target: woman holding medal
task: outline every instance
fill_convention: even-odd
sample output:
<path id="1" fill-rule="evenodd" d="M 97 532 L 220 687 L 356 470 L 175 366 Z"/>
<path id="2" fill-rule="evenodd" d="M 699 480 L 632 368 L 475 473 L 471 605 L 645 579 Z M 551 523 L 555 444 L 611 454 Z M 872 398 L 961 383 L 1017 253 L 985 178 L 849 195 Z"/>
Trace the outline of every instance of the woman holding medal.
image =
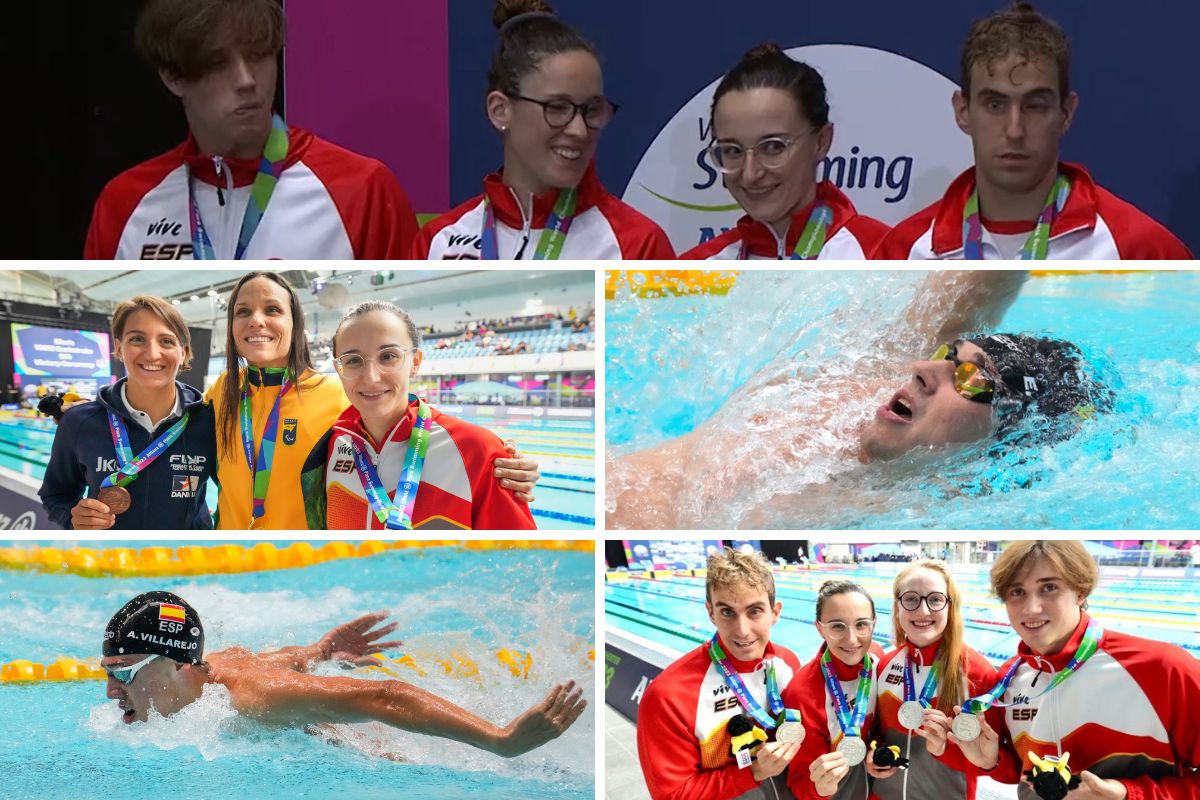
<path id="1" fill-rule="evenodd" d="M 925 739 L 933 735 L 940 747 L 944 745 L 944 735 L 940 733 L 949 724 L 947 715 L 939 709 L 952 709 L 966 698 L 984 692 L 996 683 L 997 672 L 987 659 L 965 644 L 960 592 L 944 561 L 921 559 L 904 566 L 894 580 L 893 631 L 897 649 L 884 656 L 880 671 L 877 723 L 878 748 L 896 746 L 908 763 L 901 776 L 897 767 L 879 768 L 873 762 L 874 752 L 867 760 L 867 770 L 875 779 L 872 790 L 882 800 L 950 800 L 975 797 L 975 775 L 966 775 L 959 768 L 960 754 L 953 747 L 942 762 L 943 750 L 929 750 Z M 929 725 L 939 725 L 939 732 L 930 734 Z"/>
<path id="2" fill-rule="evenodd" d="M 816 626 L 824 641 L 815 659 L 804 666 L 782 694 L 786 707 L 799 709 L 805 730 L 804 742 L 789 769 L 788 786 L 799 800 L 826 797 L 848 800 L 868 797 L 867 774 L 863 764 L 869 753 L 867 736 L 872 727 L 876 710 L 878 669 L 883 652 L 872 640 L 876 617 L 873 599 L 860 585 L 844 580 L 830 580 L 820 586 L 816 607 Z"/>
<path id="3" fill-rule="evenodd" d="M 655 223 L 608 192 L 597 179 L 593 162 L 600 135 L 618 109 L 604 94 L 601 68 L 595 47 L 556 16 L 545 0 L 496 0 L 492 19 L 499 31 L 499 45 L 492 61 L 485 104 L 488 120 L 503 140 L 503 169 L 484 178 L 482 194 L 428 223 L 418 234 L 411 257 L 415 259 L 674 259 L 674 253 L 664 232 Z"/>
<path id="4" fill-rule="evenodd" d="M 111 329 L 115 357 L 124 362 L 126 376 L 113 385 L 100 388 L 97 399 L 72 407 L 63 414 L 54 439 L 50 459 L 39 494 L 50 518 L 64 527 L 77 530 L 208 529 L 213 525 L 205 500 L 206 486 L 216 466 L 213 416 L 196 389 L 176 381 L 178 370 L 189 367 L 192 357 L 189 330 L 176 308 L 158 297 L 138 296 L 119 304 L 113 312 Z"/>
<path id="5" fill-rule="evenodd" d="M 792 60 L 776 44 L 764 44 L 751 49 L 721 81 L 714 94 L 710 118 L 714 139 L 707 152 L 710 163 L 722 174 L 726 188 L 746 213 L 733 229 L 684 253 L 680 259 L 864 259 L 890 229 L 883 223 L 858 213 L 849 198 L 828 180 L 816 182 L 816 167 L 830 151 L 833 135 L 825 84 L 820 74 L 809 65 Z"/>
<path id="6" fill-rule="evenodd" d="M 991 570 L 992 589 L 1005 605 L 1012 627 L 1021 639 L 1017 655 L 999 669 L 1001 677 L 993 688 L 964 702 L 947 735 L 972 767 L 1008 784 L 1023 779 L 1018 794 L 1022 800 L 1065 796 L 1072 800 L 1159 800 L 1200 798 L 1200 730 L 1195 721 L 1200 697 L 1200 661 L 1179 647 L 1109 630 L 1087 613 L 1087 599 L 1098 582 L 1098 567 L 1078 541 L 1026 541 L 1012 543 L 1000 556 Z"/>
<path id="7" fill-rule="evenodd" d="M 416 377 L 421 363 L 420 332 L 408 314 L 387 302 L 366 301 L 348 311 L 333 335 L 334 362 L 351 405 L 317 443 L 306 462 L 301 478 L 308 528 L 405 530 L 414 528 L 535 529 L 528 505 L 500 486 L 492 474 L 493 460 L 506 454 L 501 440 L 486 429 L 441 413 L 409 391 L 409 381 Z"/>
<path id="8" fill-rule="evenodd" d="M 277 529 L 304 529 L 308 527 L 304 503 L 294 494 L 304 461 L 318 440 L 325 435 L 349 403 L 339 383 L 315 372 L 309 352 L 302 308 L 298 297 L 282 276 L 272 272 L 250 272 L 237 282 L 230 295 L 226 337 L 227 369 L 209 389 L 205 397 L 213 404 L 217 434 L 219 492 L 217 526 L 222 529 L 272 528 Z M 497 462 L 498 485 L 522 492 L 527 499 L 536 479 L 536 464 L 530 472 L 530 461 Z"/>

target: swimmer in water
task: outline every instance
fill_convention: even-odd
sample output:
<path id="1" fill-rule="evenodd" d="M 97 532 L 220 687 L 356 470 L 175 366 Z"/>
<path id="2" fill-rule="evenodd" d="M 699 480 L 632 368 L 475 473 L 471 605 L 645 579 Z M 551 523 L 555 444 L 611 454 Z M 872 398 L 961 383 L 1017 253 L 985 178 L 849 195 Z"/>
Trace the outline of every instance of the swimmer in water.
<path id="1" fill-rule="evenodd" d="M 395 623 L 375 628 L 387 615 L 370 614 L 333 629 L 313 645 L 256 654 L 238 646 L 204 656 L 204 632 L 197 612 L 176 594 L 154 590 L 134 597 L 113 616 L 105 630 L 101 666 L 107 674 L 107 697 L 118 701 L 126 724 L 147 720 L 151 709 L 167 717 L 200 698 L 206 684 L 220 684 L 228 689 L 234 710 L 265 723 L 296 726 L 377 721 L 409 731 L 456 740 L 507 758 L 521 755 L 558 737 L 574 723 L 587 706 L 573 680 L 553 687 L 544 699 L 501 728 L 446 700 L 400 680 L 382 681 L 312 675 L 307 670 L 314 662 L 333 660 L 360 664 L 375 663 L 369 656 L 400 643 L 378 641 L 396 629 Z"/>
<path id="2" fill-rule="evenodd" d="M 933 354 L 911 365 L 911 378 L 887 397 L 887 375 L 861 375 L 839 363 L 821 366 L 811 381 L 822 381 L 821 403 L 765 411 L 755 392 L 794 379 L 791 374 L 734 393 L 721 410 L 689 433 L 647 450 L 612 459 L 609 464 L 607 528 L 764 527 L 783 517 L 793 521 L 813 515 L 816 505 L 828 506 L 834 487 L 817 480 L 802 493 L 788 493 L 766 477 L 780 468 L 800 470 L 818 457 L 831 456 L 830 462 L 886 462 L 924 449 L 933 451 L 1008 434 L 1031 410 L 1065 424 L 1038 434 L 1049 439 L 1071 435 L 1070 414 L 1082 417 L 1110 402 L 1107 390 L 1082 372 L 1082 355 L 1073 344 L 1052 338 L 1011 334 L 972 336 L 970 332 L 994 329 L 1015 299 L 1029 274 L 1025 271 L 935 271 L 918 291 L 902 317 L 903 333 L 872 345 L 883 361 L 909 358 L 914 350 Z M 848 404 L 875 397 L 886 397 L 869 418 L 847 426 L 844 419 Z M 722 518 L 733 499 L 760 488 L 751 507 L 731 519 Z M 833 498 L 838 505 L 854 505 L 857 493 Z"/>

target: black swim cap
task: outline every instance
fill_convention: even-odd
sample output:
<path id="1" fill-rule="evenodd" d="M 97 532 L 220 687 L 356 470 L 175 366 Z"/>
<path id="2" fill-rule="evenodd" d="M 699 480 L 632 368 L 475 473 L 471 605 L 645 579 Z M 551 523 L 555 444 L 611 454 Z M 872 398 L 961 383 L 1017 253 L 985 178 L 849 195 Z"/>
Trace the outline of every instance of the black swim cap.
<path id="1" fill-rule="evenodd" d="M 1039 413 L 1052 418 L 1092 404 L 1093 381 L 1081 372 L 1081 353 L 1073 344 L 1062 340 L 1018 334 L 997 334 L 968 340 L 986 353 L 1004 385 L 996 388 L 1002 412 L 1017 407 L 1022 411 L 1035 402 Z"/>
<path id="2" fill-rule="evenodd" d="M 179 596 L 165 591 L 151 591 L 137 596 L 124 605 L 110 620 L 105 630 L 102 653 L 106 657 L 133 654 L 158 654 L 181 663 L 199 665 L 203 658 L 203 630 L 197 612 Z"/>

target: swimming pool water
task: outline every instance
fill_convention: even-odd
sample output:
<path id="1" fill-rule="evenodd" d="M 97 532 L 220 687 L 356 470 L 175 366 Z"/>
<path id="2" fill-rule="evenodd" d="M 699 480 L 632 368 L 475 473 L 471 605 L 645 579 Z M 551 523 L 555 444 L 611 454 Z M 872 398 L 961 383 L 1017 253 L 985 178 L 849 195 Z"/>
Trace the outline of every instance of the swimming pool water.
<path id="1" fill-rule="evenodd" d="M 906 378 L 905 364 L 881 361 L 869 343 L 905 338 L 896 321 L 927 273 L 914 270 L 837 272 L 798 270 L 742 272 L 730 294 L 642 299 L 624 293 L 606 306 L 607 456 L 611 458 L 684 434 L 711 418 L 739 439 L 721 464 L 750 465 L 756 476 L 738 497 L 722 490 L 710 462 L 688 477 L 700 499 L 687 498 L 704 527 L 1026 529 L 1191 528 L 1200 510 L 1200 485 L 1195 480 L 1194 443 L 1200 423 L 1200 274 L 1190 271 L 1031 277 L 1000 325 L 1000 330 L 1049 334 L 1076 342 L 1118 394 L 1115 411 L 1088 421 L 1080 434 L 1060 445 L 1017 448 L 998 458 L 982 443 L 951 453 L 915 453 L 897 462 L 859 467 L 842 458 L 788 460 L 789 454 L 757 446 L 753 437 L 739 437 L 753 426 L 803 425 L 807 408 L 821 405 L 820 378 L 831 374 L 889 377 L 889 389 L 879 395 L 839 399 L 829 436 L 846 438 Z M 779 497 L 806 496 L 804 511 L 777 504 Z M 835 494 L 826 504 L 811 491 L 819 485 Z M 611 499 L 614 478 L 624 480 L 609 461 Z"/>
<path id="2" fill-rule="evenodd" d="M 205 624 L 206 649 L 210 652 L 236 644 L 260 650 L 313 642 L 333 626 L 373 610 L 388 609 L 400 624 L 401 652 L 413 654 L 420 665 L 455 651 L 468 655 L 479 666 L 480 680 L 400 669 L 402 678 L 503 725 L 543 697 L 554 683 L 573 678 L 585 684 L 585 699 L 594 702 L 590 649 L 594 641 L 594 557 L 589 553 L 505 550 L 476 552 L 451 547 L 390 551 L 369 558 L 334 561 L 303 569 L 215 576 L 156 579 L 90 579 L 71 575 L 0 571 L 0 662 L 21 658 L 48 663 L 60 655 L 98 657 L 102 631 L 110 615 L 133 595 L 156 587 L 175 591 L 195 606 Z M 181 714 L 127 727 L 120 722 L 115 702 L 105 699 L 103 681 L 0 686 L 0 797 L 149 798 L 174 793 L 191 797 L 469 797 L 592 798 L 594 791 L 594 707 L 590 707 L 564 736 L 518 759 L 503 759 L 454 742 L 400 731 L 376 723 L 333 726 L 342 747 L 298 730 L 268 728 L 237 717 L 219 693 L 211 691 Z M 515 677 L 493 657 L 500 647 L 530 651 L 534 663 L 527 680 Z M 325 664 L 319 671 L 344 675 L 340 669 Z"/>
<path id="3" fill-rule="evenodd" d="M 712 637 L 713 627 L 704 608 L 705 586 L 704 578 L 672 577 L 656 580 L 631 579 L 605 582 L 605 624 L 651 641 L 674 658 Z M 1200 579 L 1160 581 L 1139 578 L 1104 578 L 1089 599 L 1089 612 L 1107 627 L 1155 640 L 1179 644 L 1200 659 Z M 775 573 L 777 599 L 784 605 L 780 620 L 773 629 L 771 639 L 792 649 L 806 662 L 819 648 L 822 641 L 813 624 L 817 589 L 825 579 L 842 578 L 860 582 L 876 600 L 878 618 L 874 639 L 885 651 L 892 649 L 891 587 L 896 568 L 892 565 L 878 569 L 828 567 Z M 986 573 L 955 569 L 955 578 L 962 593 L 967 643 L 998 665 L 1015 653 L 1020 638 L 1010 628 L 1002 605 L 989 593 Z"/>
<path id="4" fill-rule="evenodd" d="M 535 490 L 535 501 L 531 509 L 537 528 L 561 530 L 595 529 L 595 422 L 590 419 L 564 419 L 533 416 L 517 418 L 494 417 L 472 407 L 455 407 L 453 413 L 461 419 L 487 428 L 503 439 L 514 439 L 522 454 L 536 458 L 542 476 Z M 10 418 L 0 420 L 0 467 L 40 482 L 49 459 L 55 428 L 51 419 Z M 211 511 L 216 509 L 216 484 L 210 484 L 208 498 Z"/>

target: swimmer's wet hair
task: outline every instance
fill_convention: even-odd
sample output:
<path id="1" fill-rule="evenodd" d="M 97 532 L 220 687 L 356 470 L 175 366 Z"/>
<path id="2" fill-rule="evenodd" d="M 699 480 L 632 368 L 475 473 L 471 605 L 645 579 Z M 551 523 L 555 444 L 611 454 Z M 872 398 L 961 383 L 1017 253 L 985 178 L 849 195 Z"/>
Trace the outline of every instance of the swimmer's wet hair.
<path id="1" fill-rule="evenodd" d="M 384 301 L 372 300 L 362 302 L 350 308 L 339 322 L 332 338 L 332 345 L 333 355 L 337 357 L 337 336 L 343 327 L 355 318 L 373 312 L 381 312 L 393 314 L 403 322 L 413 346 L 419 349 L 421 344 L 421 333 L 408 313 L 390 302 Z"/>
<path id="2" fill-rule="evenodd" d="M 842 594 L 858 592 L 867 598 L 870 604 L 872 620 L 876 618 L 876 611 L 873 599 L 867 590 L 859 584 L 848 580 L 837 579 L 824 581 L 819 588 L 816 604 L 816 621 L 821 621 L 822 610 L 826 600 L 831 597 Z"/>
<path id="3" fill-rule="evenodd" d="M 499 46 L 493 55 L 488 76 L 488 92 L 498 91 L 509 96 L 521 94 L 521 81 L 550 56 L 579 51 L 588 52 L 599 60 L 599 55 L 594 45 L 556 16 L 551 5 L 543 0 L 496 0 L 491 20 L 498 30 Z"/>
<path id="4" fill-rule="evenodd" d="M 764 88 L 784 91 L 793 98 L 802 117 L 815 127 L 824 127 L 829 121 L 829 107 L 825 83 L 820 73 L 806 63 L 793 60 L 776 43 L 763 43 L 746 52 L 738 63 L 723 77 L 714 93 L 710 111 L 710 129 L 718 102 L 726 93 Z"/>
<path id="5" fill-rule="evenodd" d="M 1026 569 L 1039 559 L 1044 559 L 1050 563 L 1063 581 L 1083 598 L 1088 597 L 1095 588 L 1098 581 L 1098 567 L 1095 560 L 1086 550 L 1081 542 L 1073 540 L 1058 540 L 1048 541 L 1013 541 L 1000 554 L 990 571 L 991 588 L 994 594 L 1003 601 Z"/>
<path id="6" fill-rule="evenodd" d="M 751 589 L 765 591 L 772 607 L 776 602 L 775 584 L 770 565 L 760 552 L 745 553 L 726 547 L 723 551 L 709 556 L 707 561 L 706 600 L 711 604 L 713 590 L 727 590 L 740 585 Z"/>
<path id="7" fill-rule="evenodd" d="M 1111 410 L 1115 400 L 1113 391 L 1098 378 L 1078 347 L 1071 342 L 1053 337 L 1010 333 L 1001 333 L 965 339 L 984 351 L 989 369 L 1000 378 L 994 402 L 999 424 L 996 434 L 1010 444 L 1053 443 L 1071 438 L 1080 429 L 1082 421 L 1098 413 Z M 1019 432 L 1010 440 L 1009 435 L 1030 411 L 1050 422 L 1034 430 Z"/>

